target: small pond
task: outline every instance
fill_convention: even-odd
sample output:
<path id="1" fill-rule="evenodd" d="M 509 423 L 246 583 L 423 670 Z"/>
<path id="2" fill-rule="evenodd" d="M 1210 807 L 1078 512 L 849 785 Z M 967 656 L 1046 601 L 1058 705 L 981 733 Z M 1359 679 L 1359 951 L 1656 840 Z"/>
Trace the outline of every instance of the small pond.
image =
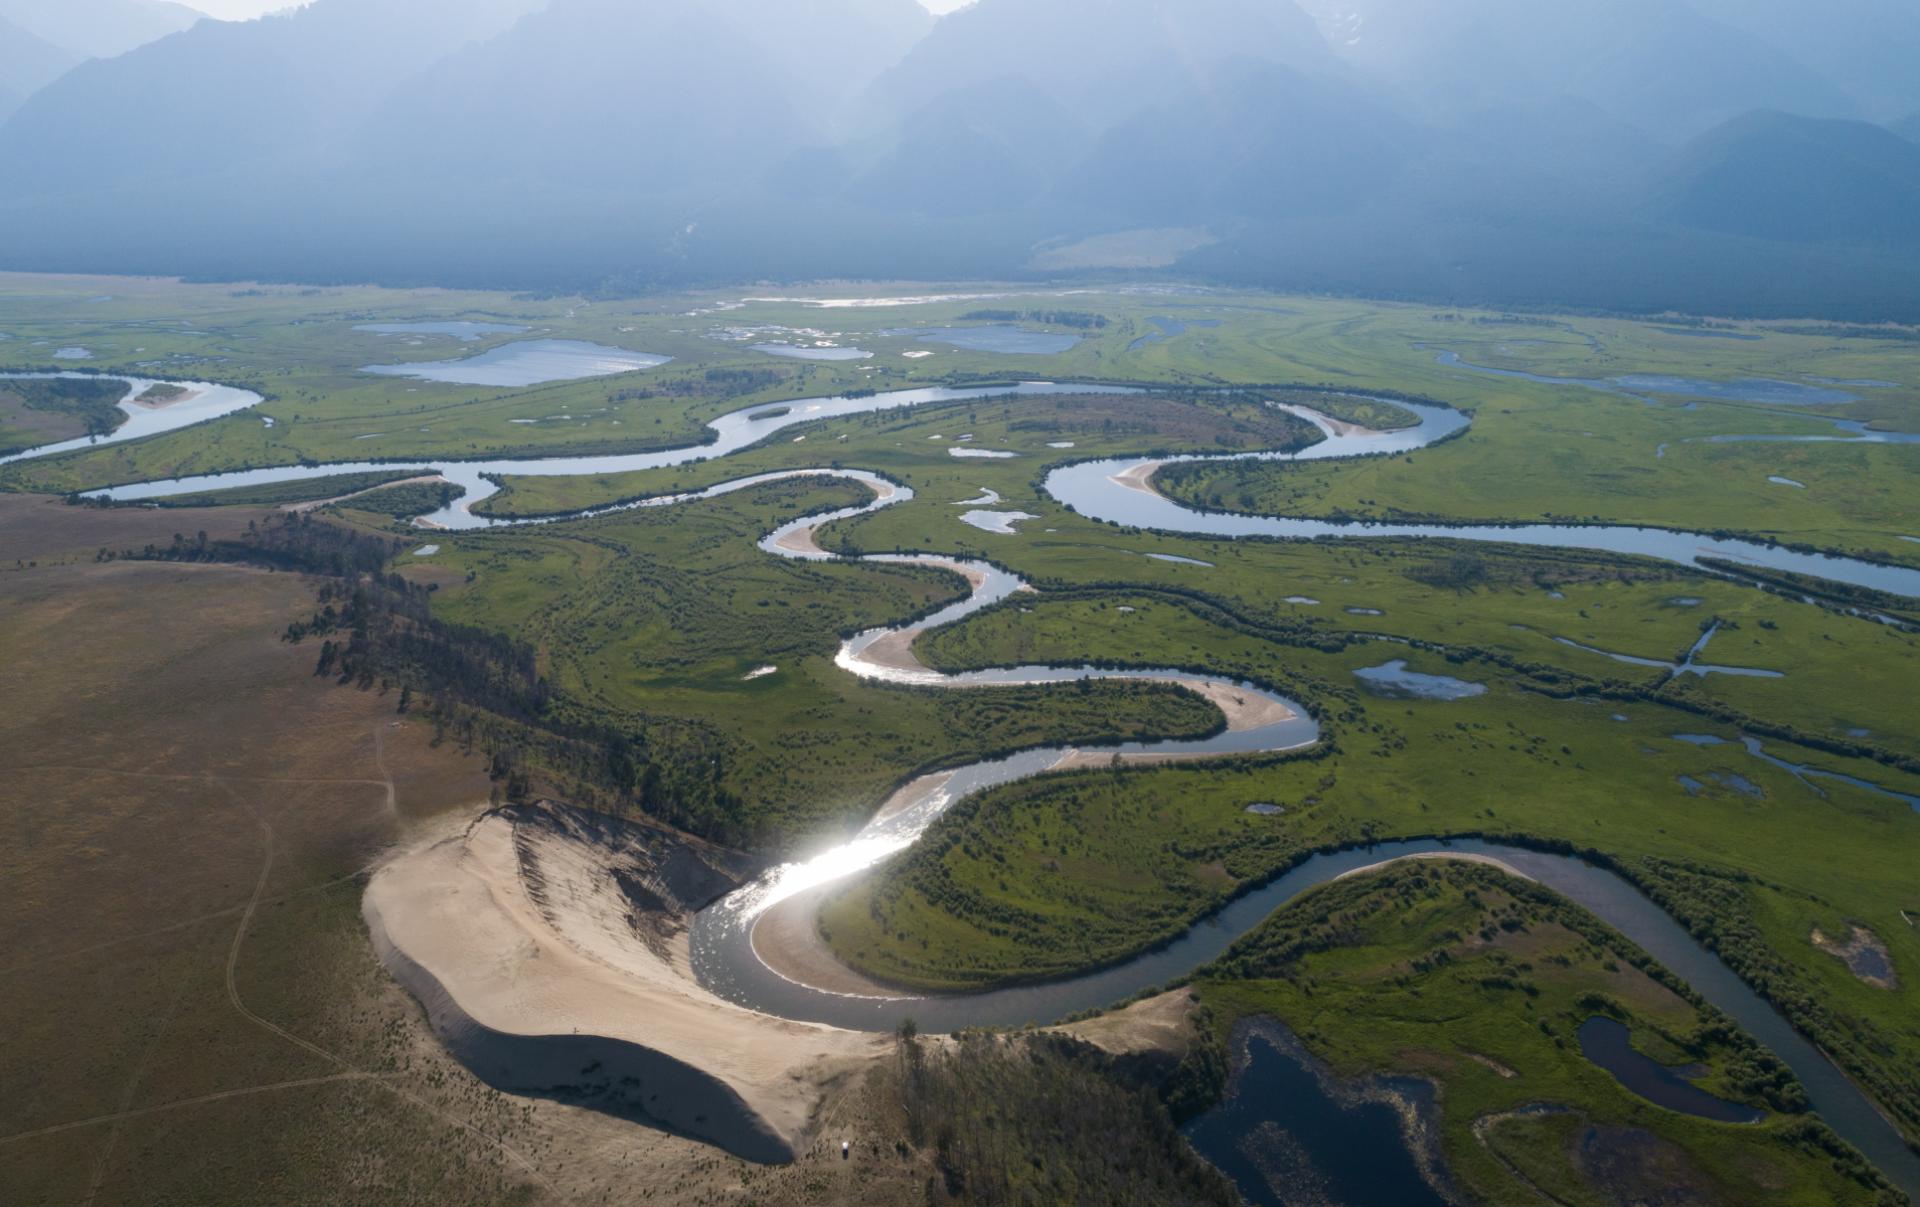
<path id="1" fill-rule="evenodd" d="M 1902 801 L 1916 811 L 1920 811 L 1920 795 L 1910 794 L 1853 776 L 1794 763 L 1767 753 L 1761 740 L 1745 733 L 1738 741 L 1750 755 L 1764 763 L 1792 774 L 1818 796 L 1825 798 L 1826 794 L 1815 784 L 1815 780 L 1843 783 L 1870 793 Z M 1709 748 L 1734 744 L 1713 734 L 1671 734 L 1675 741 L 1702 748 Z"/>
<path id="2" fill-rule="evenodd" d="M 1237 1033 L 1234 1069 L 1224 1103 L 1189 1126 L 1186 1133 L 1195 1150 L 1234 1182 L 1247 1203 L 1273 1207 L 1305 1207 L 1328 1203 L 1442 1207 L 1449 1201 L 1435 1188 L 1409 1146 L 1403 1125 L 1402 1102 L 1430 1112 L 1435 1104 L 1430 1084 L 1409 1079 L 1380 1079 L 1356 1088 L 1337 1086 L 1280 1027 L 1269 1024 Z"/>
<path id="3" fill-rule="evenodd" d="M 1487 689 L 1485 685 L 1448 677 L 1426 674 L 1410 670 L 1405 660 L 1393 660 L 1381 666 L 1356 670 L 1354 674 L 1372 694 L 1393 699 L 1417 699 L 1443 701 L 1453 701 L 1485 695 Z"/>
<path id="4" fill-rule="evenodd" d="M 959 517 L 962 522 L 983 531 L 999 535 L 1017 535 L 1017 525 L 1022 522 L 1034 520 L 1037 516 L 1023 512 L 1007 512 L 976 510 L 964 513 Z"/>

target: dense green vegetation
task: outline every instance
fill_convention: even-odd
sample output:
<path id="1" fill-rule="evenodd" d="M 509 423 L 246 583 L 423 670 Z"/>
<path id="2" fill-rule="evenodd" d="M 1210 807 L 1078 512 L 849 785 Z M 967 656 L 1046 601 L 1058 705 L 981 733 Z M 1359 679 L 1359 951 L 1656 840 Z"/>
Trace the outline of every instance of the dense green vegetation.
<path id="1" fill-rule="evenodd" d="M 1204 1006 L 1203 1043 L 1183 1071 L 1188 1095 L 1223 1082 L 1230 1038 L 1241 1020 L 1277 1018 L 1342 1079 L 1390 1073 L 1428 1078 L 1440 1087 L 1440 1129 L 1449 1174 L 1474 1203 L 1534 1203 L 1543 1189 L 1565 1203 L 1635 1202 L 1654 1192 L 1705 1201 L 1825 1204 L 1896 1201 L 1876 1174 L 1805 1112 L 1804 1093 L 1787 1070 L 1644 954 L 1583 910 L 1531 884 L 1483 866 L 1422 862 L 1333 883 L 1284 908 L 1199 975 L 1193 985 Z M 1694 1083 L 1720 1097 L 1764 1109 L 1769 1117 L 1758 1125 L 1720 1125 L 1652 1106 L 1582 1055 L 1575 1032 L 1597 1014 L 1629 1025 L 1635 1047 L 1658 1062 L 1699 1068 Z M 1612 1145 L 1635 1158 L 1607 1160 Z"/>
<path id="2" fill-rule="evenodd" d="M 372 490 L 351 499 L 343 499 L 338 506 L 395 519 L 407 519 L 440 511 L 465 494 L 465 488 L 443 480 L 426 481 L 403 481 L 397 484 Z"/>

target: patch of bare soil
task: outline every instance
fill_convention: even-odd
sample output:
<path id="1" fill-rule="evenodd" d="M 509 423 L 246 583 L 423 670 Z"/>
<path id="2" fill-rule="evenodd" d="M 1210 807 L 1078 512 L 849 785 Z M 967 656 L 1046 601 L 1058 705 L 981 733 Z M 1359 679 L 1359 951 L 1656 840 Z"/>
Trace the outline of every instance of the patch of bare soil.
<path id="1" fill-rule="evenodd" d="M 1112 1056 L 1164 1055 L 1176 1060 L 1185 1056 L 1195 1038 L 1194 1015 L 1199 1000 L 1189 989 L 1178 989 L 1141 1000 L 1126 1008 L 1083 1021 L 1051 1028 L 1087 1042 Z"/>
<path id="2" fill-rule="evenodd" d="M 1885 990 L 1899 989 L 1899 980 L 1892 963 L 1891 955 L 1884 942 L 1867 927 L 1852 925 L 1850 938 L 1844 942 L 1832 938 L 1815 926 L 1809 939 L 1816 948 L 1842 961 L 1857 979 L 1868 985 Z"/>

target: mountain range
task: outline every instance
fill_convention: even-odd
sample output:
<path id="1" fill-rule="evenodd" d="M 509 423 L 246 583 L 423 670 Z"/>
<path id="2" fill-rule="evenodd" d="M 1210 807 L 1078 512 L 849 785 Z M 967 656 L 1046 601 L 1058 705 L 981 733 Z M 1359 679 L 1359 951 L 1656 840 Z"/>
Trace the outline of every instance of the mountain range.
<path id="1" fill-rule="evenodd" d="M 0 0 L 0 121 L 4 121 L 28 99 L 87 58 L 116 56 L 136 47 L 186 29 L 201 19 L 199 12 L 161 0 Z"/>
<path id="2" fill-rule="evenodd" d="M 1920 318 L 1919 154 L 1920 17 L 1902 0 L 1721 0 L 1610 0 L 1603 5 L 1497 0 L 985 0 L 935 21 L 913 0 L 319 0 L 303 10 L 244 23 L 206 22 L 70 68 L 45 32 L 47 0 L 0 0 L 0 22 L 37 5 L 41 26 L 0 24 L 0 88 L 26 97 L 0 125 L 0 265 L 22 268 L 583 288 L 803 276 L 962 277 L 1156 271 L 1289 287 L 1496 302 Z M 57 0 L 173 18 L 158 0 Z"/>

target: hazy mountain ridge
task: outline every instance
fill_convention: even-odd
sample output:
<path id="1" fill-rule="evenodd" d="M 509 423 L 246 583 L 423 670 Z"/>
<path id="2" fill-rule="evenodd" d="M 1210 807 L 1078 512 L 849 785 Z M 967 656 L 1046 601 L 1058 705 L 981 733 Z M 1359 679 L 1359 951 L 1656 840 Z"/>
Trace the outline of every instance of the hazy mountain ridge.
<path id="1" fill-rule="evenodd" d="M 79 57 L 0 16 L 0 122 L 17 109 L 30 95 L 54 80 L 78 62 Z"/>
<path id="2" fill-rule="evenodd" d="M 1785 242 L 1920 246 L 1920 146 L 1868 123 L 1812 119 L 1772 111 L 1745 115 L 1690 143 L 1671 163 L 1656 192 L 1656 202 L 1676 221 L 1686 226 Z"/>
<path id="3" fill-rule="evenodd" d="M 0 18 L 9 21 L 77 58 L 109 58 L 186 29 L 204 19 L 202 14 L 184 5 L 160 0 L 0 0 Z"/>
<path id="4" fill-rule="evenodd" d="M 812 275 L 1004 275 L 1033 271 L 1037 249 L 1139 228 L 1210 230 L 1216 244 L 1181 261 L 1181 270 L 1358 292 L 1552 299 L 1551 264 L 1588 305 L 1739 308 L 1731 283 L 1771 268 L 1815 283 L 1860 268 L 1853 247 L 1897 250 L 1847 304 L 1920 315 L 1920 251 L 1900 213 L 1920 211 L 1908 143 L 1852 117 L 1870 105 L 1773 43 L 1759 17 L 1735 24 L 1716 1 L 1631 0 L 1558 18 L 1524 0 L 1307 0 L 1306 9 L 1270 0 L 986 0 L 933 23 L 913 0 L 839 0 L 799 7 L 772 0 L 488 0 L 322 0 L 301 12 L 239 25 L 211 22 L 111 61 L 82 64 L 0 123 L 0 262 L 20 266 L 530 285 Z M 70 191 L 60 163 L 113 164 L 113 185 Z"/>

